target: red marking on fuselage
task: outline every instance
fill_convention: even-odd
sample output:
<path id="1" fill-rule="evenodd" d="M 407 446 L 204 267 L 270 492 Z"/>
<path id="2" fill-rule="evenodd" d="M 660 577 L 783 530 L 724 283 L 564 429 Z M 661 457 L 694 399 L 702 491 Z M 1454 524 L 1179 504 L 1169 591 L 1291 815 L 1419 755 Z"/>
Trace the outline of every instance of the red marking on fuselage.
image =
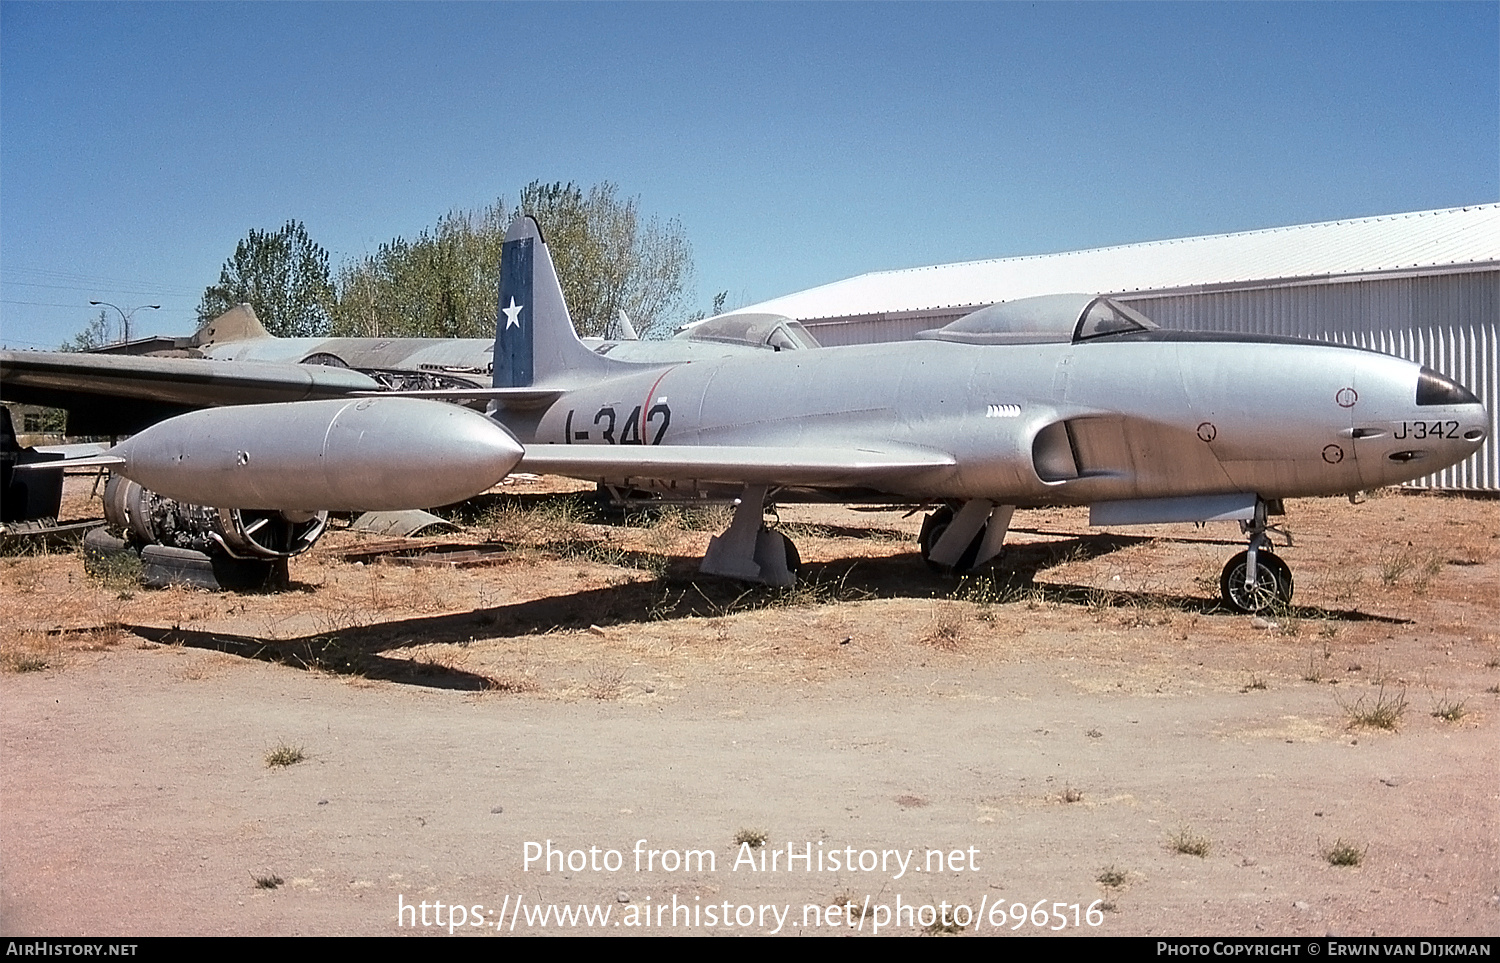
<path id="1" fill-rule="evenodd" d="M 673 366 L 664 371 L 648 391 L 644 404 L 641 408 L 640 423 L 640 440 L 643 445 L 647 444 L 647 426 L 651 400 L 661 382 L 677 365 Z"/>

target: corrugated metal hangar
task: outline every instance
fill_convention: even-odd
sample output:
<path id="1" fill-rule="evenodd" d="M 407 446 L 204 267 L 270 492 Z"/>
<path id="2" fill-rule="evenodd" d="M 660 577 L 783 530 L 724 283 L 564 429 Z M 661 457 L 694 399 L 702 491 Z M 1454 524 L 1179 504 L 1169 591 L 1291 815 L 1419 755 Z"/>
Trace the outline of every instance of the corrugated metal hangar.
<path id="1" fill-rule="evenodd" d="M 1500 492 L 1500 447 L 1496 441 L 1495 421 L 1500 402 L 1500 364 L 1497 360 L 1497 321 L 1500 317 L 1500 203 L 1135 244 L 1091 250 L 971 262 L 868 274 L 742 308 L 739 312 L 772 312 L 798 319 L 826 346 L 911 339 L 918 331 L 939 327 L 988 304 L 1038 295 L 1073 292 L 1107 293 L 1127 302 L 1166 328 L 1300 337 L 1375 349 L 1426 364 L 1460 381 L 1484 401 L 1491 420 L 1488 443 L 1470 460 L 1413 484 L 1446 489 Z"/>

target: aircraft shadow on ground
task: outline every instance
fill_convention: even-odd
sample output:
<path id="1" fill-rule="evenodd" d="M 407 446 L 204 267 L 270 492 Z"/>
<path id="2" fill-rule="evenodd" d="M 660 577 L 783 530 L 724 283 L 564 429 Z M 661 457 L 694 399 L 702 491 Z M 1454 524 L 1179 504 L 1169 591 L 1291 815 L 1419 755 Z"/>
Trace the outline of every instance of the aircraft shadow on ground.
<path id="1" fill-rule="evenodd" d="M 771 589 L 698 574 L 696 557 L 673 556 L 660 577 L 460 613 L 377 622 L 283 640 L 179 628 L 124 626 L 148 641 L 198 648 L 305 669 L 450 690 L 479 691 L 505 688 L 492 677 L 451 666 L 385 654 L 427 644 L 467 645 L 477 641 L 512 638 L 555 630 L 571 630 L 725 616 L 742 612 L 884 598 L 945 598 L 982 603 L 1003 603 L 1025 599 L 1092 609 L 1138 607 L 1203 614 L 1224 613 L 1217 599 L 1156 592 L 1134 592 L 1036 580 L 1039 574 L 1064 562 L 1100 557 L 1146 540 L 1142 537 L 1102 533 L 1012 546 L 993 570 L 959 579 L 932 570 L 915 551 L 887 557 L 846 559 L 805 565 L 796 588 Z M 1401 623 L 1408 620 L 1307 606 L 1284 613 L 1294 618 Z"/>

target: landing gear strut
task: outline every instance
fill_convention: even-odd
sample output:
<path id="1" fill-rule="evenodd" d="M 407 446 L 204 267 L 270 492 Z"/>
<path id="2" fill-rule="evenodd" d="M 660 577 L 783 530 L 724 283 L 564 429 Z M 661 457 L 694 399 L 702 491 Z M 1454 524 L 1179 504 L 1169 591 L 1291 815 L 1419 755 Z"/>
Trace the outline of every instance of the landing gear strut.
<path id="1" fill-rule="evenodd" d="M 710 545 L 700 566 L 702 572 L 778 587 L 788 587 L 794 584 L 801 565 L 800 556 L 794 544 L 785 535 L 766 526 L 763 519 L 768 489 L 764 486 L 747 486 L 743 492 L 730 527 L 723 534 L 710 539 Z"/>
<path id="2" fill-rule="evenodd" d="M 1221 573 L 1220 584 L 1222 599 L 1227 606 L 1236 611 L 1253 614 L 1289 605 L 1293 594 L 1293 580 L 1290 568 L 1274 553 L 1267 533 L 1274 531 L 1286 538 L 1287 544 L 1291 546 L 1291 537 L 1283 530 L 1267 523 L 1268 506 L 1265 501 L 1257 499 L 1252 520 L 1240 522 L 1242 531 L 1250 536 L 1248 549 L 1232 557 Z"/>

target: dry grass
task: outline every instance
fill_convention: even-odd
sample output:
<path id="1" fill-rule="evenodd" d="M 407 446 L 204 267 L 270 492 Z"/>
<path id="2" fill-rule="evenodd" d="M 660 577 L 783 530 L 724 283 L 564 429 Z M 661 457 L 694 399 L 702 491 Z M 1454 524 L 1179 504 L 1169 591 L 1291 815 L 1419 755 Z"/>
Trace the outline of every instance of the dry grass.
<path id="1" fill-rule="evenodd" d="M 268 751 L 264 757 L 265 765 L 269 768 L 285 768 L 304 761 L 306 757 L 303 747 L 283 743 Z"/>
<path id="2" fill-rule="evenodd" d="M 44 555 L 29 554 L 4 556 L 4 573 L 0 577 L 17 595 L 28 596 L 36 593 L 43 583 L 47 566 Z"/>
<path id="3" fill-rule="evenodd" d="M 1337 702 L 1346 715 L 1348 728 L 1369 728 L 1397 731 L 1408 706 L 1405 689 L 1389 696 L 1383 683 L 1374 697 L 1362 696 L 1350 704 L 1336 697 Z"/>
<path id="4" fill-rule="evenodd" d="M 920 639 L 922 643 L 938 650 L 950 652 L 959 650 L 964 643 L 966 615 L 958 606 L 941 606 Z"/>
<path id="5" fill-rule="evenodd" d="M 1114 864 L 1104 868 L 1096 878 L 1097 883 L 1109 888 L 1116 889 L 1124 886 L 1128 877 L 1127 872 L 1118 868 Z"/>
<path id="6" fill-rule="evenodd" d="M 56 638 L 36 630 L 25 630 L 7 634 L 0 641 L 0 666 L 6 671 L 18 673 L 36 672 L 57 666 L 62 658 Z"/>
<path id="7" fill-rule="evenodd" d="M 743 828 L 735 834 L 734 841 L 735 846 L 748 846 L 753 849 L 763 848 L 768 839 L 767 831 L 757 828 Z"/>
<path id="8" fill-rule="evenodd" d="M 953 601 L 970 603 L 985 609 L 991 606 L 1006 604 L 1028 596 L 1028 592 L 1019 588 L 998 573 L 993 571 L 988 574 L 963 576 L 949 596 Z M 1041 599 L 1045 597 L 1038 589 L 1033 589 Z"/>
<path id="9" fill-rule="evenodd" d="M 523 694 L 541 691 L 541 686 L 532 675 L 520 673 L 492 673 L 484 672 L 480 674 L 486 685 L 486 691 L 509 694 Z"/>
<path id="10" fill-rule="evenodd" d="M 54 663 L 45 656 L 32 653 L 7 651 L 0 654 L 0 665 L 7 671 L 18 673 L 25 673 L 39 671 L 52 667 Z"/>
<path id="11" fill-rule="evenodd" d="M 1085 603 L 1091 615 L 1095 622 L 1103 622 L 1110 610 L 1117 602 L 1116 592 L 1110 590 L 1096 587 L 1089 587 L 1085 593 Z"/>
<path id="12" fill-rule="evenodd" d="M 129 551 L 96 556 L 80 551 L 84 571 L 90 578 L 106 588 L 119 591 L 139 588 L 142 571 L 142 564 L 139 556 Z"/>
<path id="13" fill-rule="evenodd" d="M 956 936 L 964 931 L 965 927 L 957 923 L 955 919 L 949 918 L 945 909 L 934 922 L 924 927 L 922 931 L 926 936 Z"/>
<path id="14" fill-rule="evenodd" d="M 552 499 L 529 508 L 510 503 L 495 506 L 479 519 L 478 526 L 485 531 L 489 540 L 515 545 L 537 547 L 555 547 L 594 540 L 591 531 L 587 526 L 592 513 L 579 497 Z"/>
<path id="15" fill-rule="evenodd" d="M 1389 550 L 1378 559 L 1377 567 L 1382 583 L 1390 588 L 1405 578 L 1418 594 L 1425 592 L 1444 566 L 1446 560 L 1442 553 L 1420 550 L 1409 544 Z"/>
<path id="16" fill-rule="evenodd" d="M 1438 700 L 1430 714 L 1434 717 L 1450 723 L 1457 723 L 1467 715 L 1466 700 L 1453 700 L 1446 695 Z"/>
<path id="17" fill-rule="evenodd" d="M 1211 852 L 1211 842 L 1208 837 L 1196 834 L 1187 829 L 1183 828 L 1169 838 L 1168 843 L 1171 849 L 1176 853 L 1204 858 Z"/>
<path id="18" fill-rule="evenodd" d="M 618 699 L 622 692 L 625 671 L 602 661 L 597 663 L 590 669 L 585 686 L 586 693 L 592 698 L 603 701 L 612 701 Z"/>
<path id="19" fill-rule="evenodd" d="M 1342 604 L 1359 600 L 1363 594 L 1364 575 L 1354 566 L 1339 568 L 1323 575 L 1319 582 L 1323 596 L 1329 603 Z"/>

